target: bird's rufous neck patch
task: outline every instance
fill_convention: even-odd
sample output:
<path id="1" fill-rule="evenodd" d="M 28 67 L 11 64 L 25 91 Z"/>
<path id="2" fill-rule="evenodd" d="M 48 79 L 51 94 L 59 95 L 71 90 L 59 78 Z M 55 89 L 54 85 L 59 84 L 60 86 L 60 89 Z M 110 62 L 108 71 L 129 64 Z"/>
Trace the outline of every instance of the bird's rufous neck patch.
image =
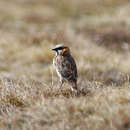
<path id="1" fill-rule="evenodd" d="M 62 55 L 68 54 L 69 52 L 69 51 L 68 47 L 64 47 L 62 51 Z"/>

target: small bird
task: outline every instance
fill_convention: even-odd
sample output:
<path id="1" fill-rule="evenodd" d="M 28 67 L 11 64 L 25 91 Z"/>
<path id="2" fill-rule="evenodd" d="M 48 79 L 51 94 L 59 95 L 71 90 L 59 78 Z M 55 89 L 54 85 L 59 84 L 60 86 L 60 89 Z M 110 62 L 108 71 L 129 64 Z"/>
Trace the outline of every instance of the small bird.
<path id="1" fill-rule="evenodd" d="M 56 47 L 51 50 L 56 51 L 56 55 L 53 60 L 53 64 L 60 79 L 60 83 L 59 85 L 60 89 L 65 81 L 66 82 L 71 85 L 71 89 L 72 91 L 77 90 L 77 77 L 78 79 L 77 67 L 74 59 L 71 55 L 70 50 L 67 46 L 59 45 L 56 46 Z"/>

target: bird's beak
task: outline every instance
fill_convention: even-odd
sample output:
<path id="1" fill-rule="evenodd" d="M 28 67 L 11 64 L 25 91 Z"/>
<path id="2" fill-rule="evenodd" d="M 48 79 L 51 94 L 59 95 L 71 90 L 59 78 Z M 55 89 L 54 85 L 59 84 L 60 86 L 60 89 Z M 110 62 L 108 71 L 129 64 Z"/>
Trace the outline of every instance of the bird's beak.
<path id="1" fill-rule="evenodd" d="M 56 51 L 56 48 L 51 49 L 54 51 Z"/>

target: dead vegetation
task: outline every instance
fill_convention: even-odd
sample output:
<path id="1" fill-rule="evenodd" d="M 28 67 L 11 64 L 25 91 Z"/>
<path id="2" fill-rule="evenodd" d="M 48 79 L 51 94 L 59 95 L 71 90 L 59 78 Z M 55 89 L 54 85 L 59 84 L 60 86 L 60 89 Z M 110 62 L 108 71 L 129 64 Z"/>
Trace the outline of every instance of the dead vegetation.
<path id="1" fill-rule="evenodd" d="M 12 0 L 0 0 L 0 11 L 2 12 L 0 16 L 0 87 L 0 130 L 38 130 L 49 129 L 53 130 L 62 129 L 103 130 L 130 130 L 130 116 L 129 112 L 130 108 L 130 46 L 130 23 L 129 14 L 130 8 L 130 4 L 129 0 L 122 1 L 122 0 L 115 1 L 111 0 L 97 1 L 73 0 L 69 1 L 61 0 L 60 2 L 56 0 L 50 1 L 52 0 Z M 77 63 L 79 76 L 78 81 L 78 93 L 72 93 L 69 87 L 66 83 L 60 90 L 57 86 L 58 80 L 55 71 L 52 66 L 52 59 L 54 54 L 50 49 L 56 45 L 62 43 L 67 45 L 71 48 L 72 54 L 75 58 Z"/>
<path id="2" fill-rule="evenodd" d="M 100 46 L 103 46 L 110 50 L 120 52 L 118 51 L 122 52 L 129 51 L 130 47 L 130 38 L 130 34 L 129 30 L 124 27 L 107 27 L 105 28 L 93 28 L 79 29 L 80 32 L 84 34 L 84 35 L 89 37 L 91 39 L 97 44 Z"/>

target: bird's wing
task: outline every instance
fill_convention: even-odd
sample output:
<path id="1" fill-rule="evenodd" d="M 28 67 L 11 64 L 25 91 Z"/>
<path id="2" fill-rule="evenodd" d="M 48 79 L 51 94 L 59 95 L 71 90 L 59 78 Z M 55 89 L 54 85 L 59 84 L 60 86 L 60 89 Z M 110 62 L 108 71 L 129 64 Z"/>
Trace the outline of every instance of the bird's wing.
<path id="1" fill-rule="evenodd" d="M 76 64 L 72 56 L 68 56 L 70 57 L 66 57 L 64 58 L 64 62 L 62 62 L 62 65 L 60 71 L 61 75 L 66 79 L 72 81 L 77 81 L 77 77 L 78 77 L 77 73 L 77 69 Z"/>

